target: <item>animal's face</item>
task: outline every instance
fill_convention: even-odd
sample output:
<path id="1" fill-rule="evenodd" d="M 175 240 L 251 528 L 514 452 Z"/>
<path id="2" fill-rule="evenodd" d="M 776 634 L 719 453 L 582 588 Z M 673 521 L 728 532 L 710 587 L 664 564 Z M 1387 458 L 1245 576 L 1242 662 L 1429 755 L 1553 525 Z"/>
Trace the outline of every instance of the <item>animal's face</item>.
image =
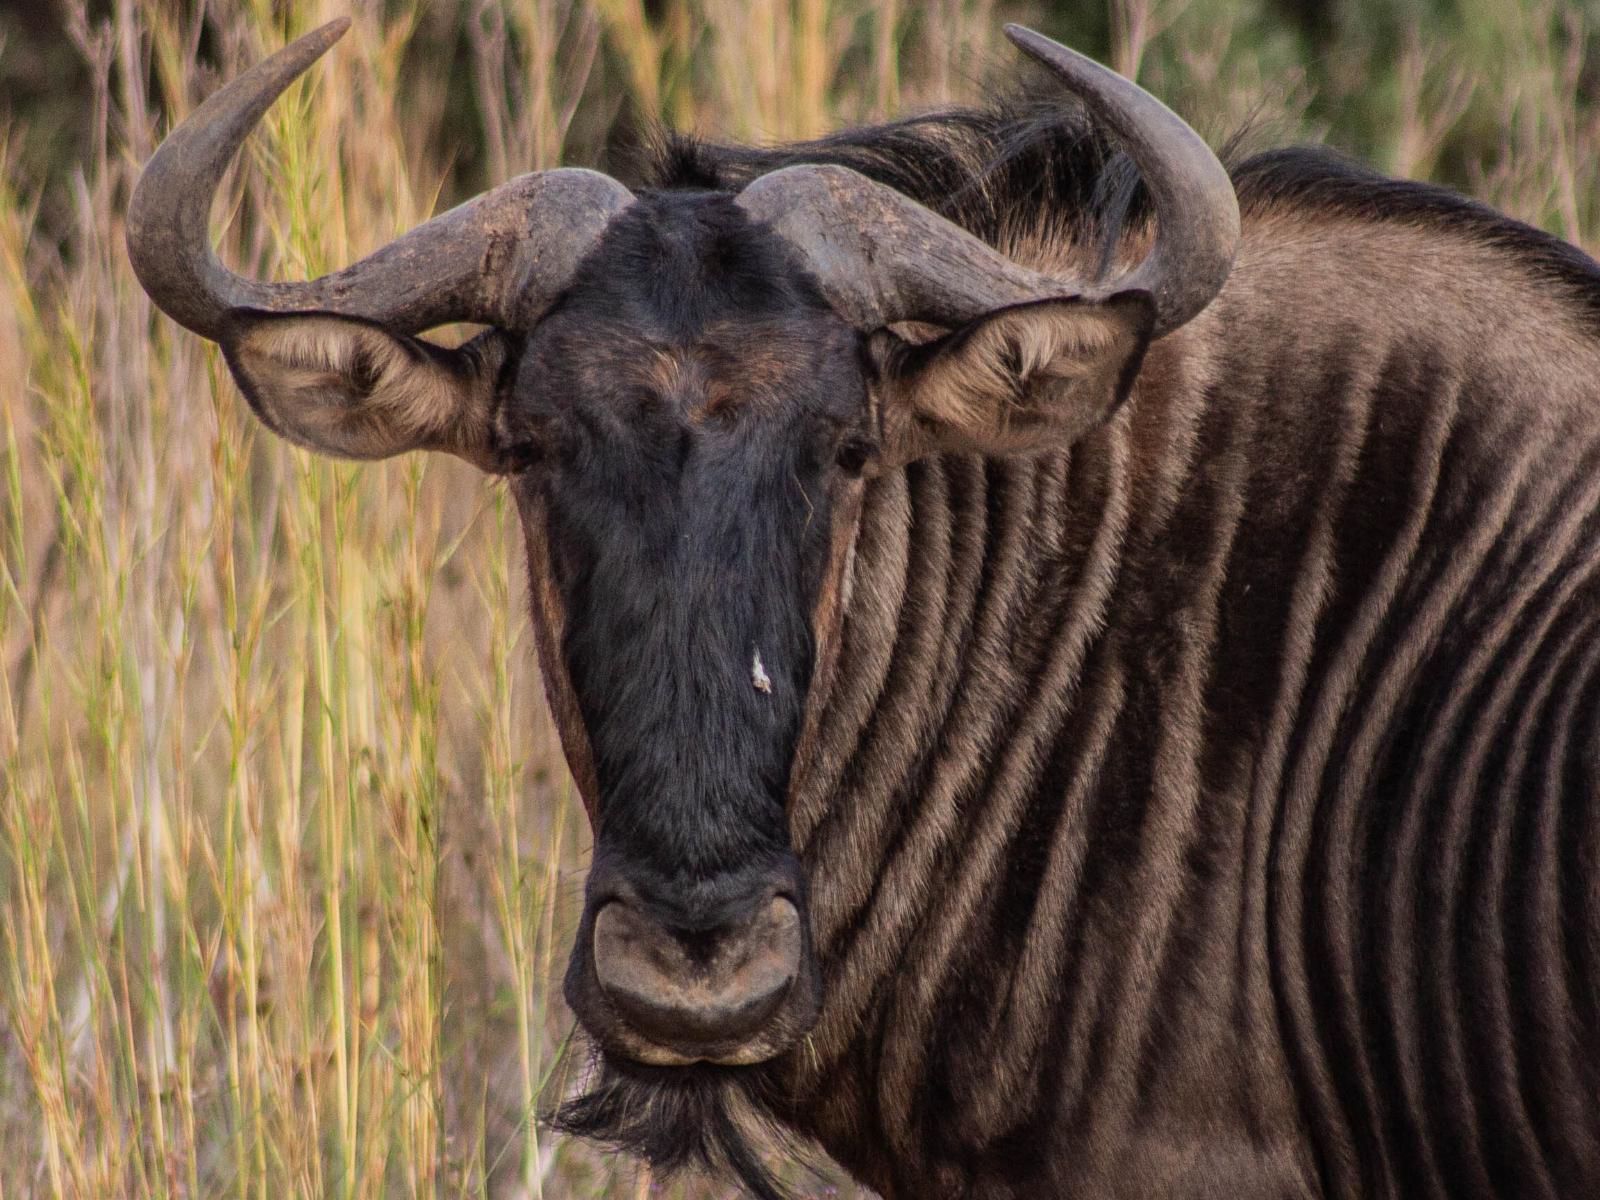
<path id="1" fill-rule="evenodd" d="M 643 199 L 605 235 L 566 297 L 527 338 L 499 408 L 506 440 L 538 447 L 513 482 L 527 535 L 541 663 L 561 721 L 564 743 L 589 805 L 596 839 L 584 913 L 566 982 L 572 1007 L 609 1052 L 649 1064 L 756 1063 L 784 1049 L 811 1026 L 819 1000 L 800 873 L 788 840 L 784 803 L 817 650 L 819 600 L 838 584 L 832 534 L 836 514 L 847 511 L 876 445 L 861 338 L 829 310 L 778 243 L 724 198 Z"/>
<path id="2" fill-rule="evenodd" d="M 1047 301 L 1004 308 L 924 345 L 909 344 L 885 329 L 860 330 L 838 313 L 795 248 L 725 194 L 640 195 L 596 239 L 561 294 L 525 328 L 496 328 L 455 352 L 340 316 L 234 311 L 222 340 L 230 364 L 255 409 L 272 429 L 315 448 L 368 458 L 415 446 L 449 449 L 512 479 L 528 545 L 533 620 L 545 682 L 597 838 L 584 911 L 566 982 L 572 1007 L 611 1057 L 654 1066 L 752 1065 L 784 1052 L 812 1026 L 821 999 L 801 873 L 787 834 L 785 803 L 817 674 L 830 663 L 848 579 L 848 559 L 866 478 L 921 454 L 951 449 L 998 455 L 1066 443 L 1101 421 L 1126 393 L 1149 331 L 1150 306 L 1140 295 L 1101 302 Z"/>

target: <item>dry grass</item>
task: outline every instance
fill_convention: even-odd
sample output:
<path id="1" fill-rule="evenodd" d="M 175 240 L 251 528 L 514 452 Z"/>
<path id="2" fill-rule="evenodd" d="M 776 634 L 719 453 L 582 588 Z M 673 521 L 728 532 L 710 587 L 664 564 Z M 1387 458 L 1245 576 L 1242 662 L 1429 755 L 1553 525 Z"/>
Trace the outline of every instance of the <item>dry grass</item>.
<path id="1" fill-rule="evenodd" d="M 356 29 L 273 113 L 226 193 L 223 257 L 261 276 L 295 277 L 350 260 L 425 217 L 472 170 L 494 179 L 565 160 L 593 161 L 616 131 L 645 117 L 749 138 L 808 136 L 844 122 L 968 95 L 1000 50 L 993 0 L 753 0 L 536 0 L 445 5 L 271 4 L 153 5 L 71 3 L 65 27 L 88 84 L 75 146 L 47 177 L 25 123 L 0 128 L 0 740 L 0 1196 L 655 1195 L 631 1166 L 547 1137 L 531 1117 L 581 1069 L 558 988 L 590 839 L 545 712 L 525 634 L 519 540 L 504 491 L 455 463 L 418 457 L 360 468 L 314 460 L 265 436 L 251 421 L 215 351 L 151 311 L 123 257 L 121 214 L 132 178 L 166 127 L 239 67 L 325 19 L 351 12 Z M 1573 238 L 1595 231 L 1600 128 L 1586 99 L 1588 38 L 1579 15 L 1482 2 L 1449 48 L 1417 30 L 1387 57 L 1372 47 L 1364 70 L 1388 90 L 1389 129 L 1364 149 L 1401 171 L 1453 170 L 1492 200 Z M 1214 135 L 1265 112 L 1277 137 L 1322 133 L 1339 72 L 1302 56 L 1268 7 L 1199 0 L 1115 0 L 1100 14 L 1112 59 L 1175 98 Z"/>

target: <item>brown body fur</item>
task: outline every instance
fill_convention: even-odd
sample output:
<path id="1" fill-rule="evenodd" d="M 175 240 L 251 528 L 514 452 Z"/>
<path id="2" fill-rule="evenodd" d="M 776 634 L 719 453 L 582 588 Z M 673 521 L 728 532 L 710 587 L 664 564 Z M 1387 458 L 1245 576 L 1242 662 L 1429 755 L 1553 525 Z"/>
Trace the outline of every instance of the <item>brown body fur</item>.
<path id="1" fill-rule="evenodd" d="M 1248 204 L 1243 244 L 1228 288 L 1198 321 L 1152 348 L 1130 403 L 1070 452 L 999 461 L 945 455 L 873 481 L 864 502 L 837 653 L 852 666 L 814 691 L 791 801 L 791 831 L 807 868 L 826 998 L 819 1026 L 784 1064 L 796 1121 L 886 1196 L 1583 1195 L 1600 1188 L 1600 1029 L 1595 1026 L 1600 788 L 1600 342 L 1562 287 L 1507 250 L 1443 230 Z"/>

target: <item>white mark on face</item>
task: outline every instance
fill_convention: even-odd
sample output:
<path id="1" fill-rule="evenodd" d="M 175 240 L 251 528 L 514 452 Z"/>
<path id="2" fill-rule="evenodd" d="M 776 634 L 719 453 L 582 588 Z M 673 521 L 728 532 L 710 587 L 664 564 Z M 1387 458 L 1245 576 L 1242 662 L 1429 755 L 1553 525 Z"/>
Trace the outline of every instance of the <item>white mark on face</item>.
<path id="1" fill-rule="evenodd" d="M 772 682 L 764 667 L 759 650 L 756 647 L 753 657 L 751 671 L 752 683 L 756 690 L 766 694 L 772 694 Z"/>

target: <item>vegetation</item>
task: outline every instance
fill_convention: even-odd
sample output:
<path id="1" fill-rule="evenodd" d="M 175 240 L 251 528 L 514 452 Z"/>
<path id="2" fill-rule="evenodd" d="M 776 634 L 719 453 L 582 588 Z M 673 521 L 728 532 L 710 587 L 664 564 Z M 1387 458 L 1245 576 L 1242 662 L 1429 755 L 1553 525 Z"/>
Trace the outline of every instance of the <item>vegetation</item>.
<path id="1" fill-rule="evenodd" d="M 1580 243 L 1600 232 L 1600 102 L 1595 95 L 1599 12 L 1534 0 L 1121 0 L 1071 7 L 989 0 L 479 0 L 322 3 L 69 0 L 0 10 L 0 579 L 0 1196 L 656 1195 L 645 1176 L 587 1146 L 552 1141 L 533 1118 L 586 1067 L 558 993 L 590 837 L 544 707 L 525 629 L 522 554 L 506 491 L 453 461 L 414 458 L 363 467 L 314 460 L 257 429 L 214 350 L 154 313 L 127 268 L 120 217 L 135 173 L 167 128 L 221 81 L 299 32 L 348 11 L 355 29 L 269 116 L 217 217 L 224 257 L 259 276 L 300 277 L 351 260 L 489 181 L 564 161 L 626 172 L 629 155 L 657 120 L 734 138 L 788 138 L 975 95 L 1017 69 L 998 35 L 1003 19 L 1023 19 L 1138 76 L 1220 143 L 1242 128 L 1246 146 L 1325 139 L 1393 172 L 1440 178 Z M 792 1174 L 800 1191 L 829 1190 L 827 1169 Z M 725 1194 L 690 1180 L 672 1194 Z"/>

